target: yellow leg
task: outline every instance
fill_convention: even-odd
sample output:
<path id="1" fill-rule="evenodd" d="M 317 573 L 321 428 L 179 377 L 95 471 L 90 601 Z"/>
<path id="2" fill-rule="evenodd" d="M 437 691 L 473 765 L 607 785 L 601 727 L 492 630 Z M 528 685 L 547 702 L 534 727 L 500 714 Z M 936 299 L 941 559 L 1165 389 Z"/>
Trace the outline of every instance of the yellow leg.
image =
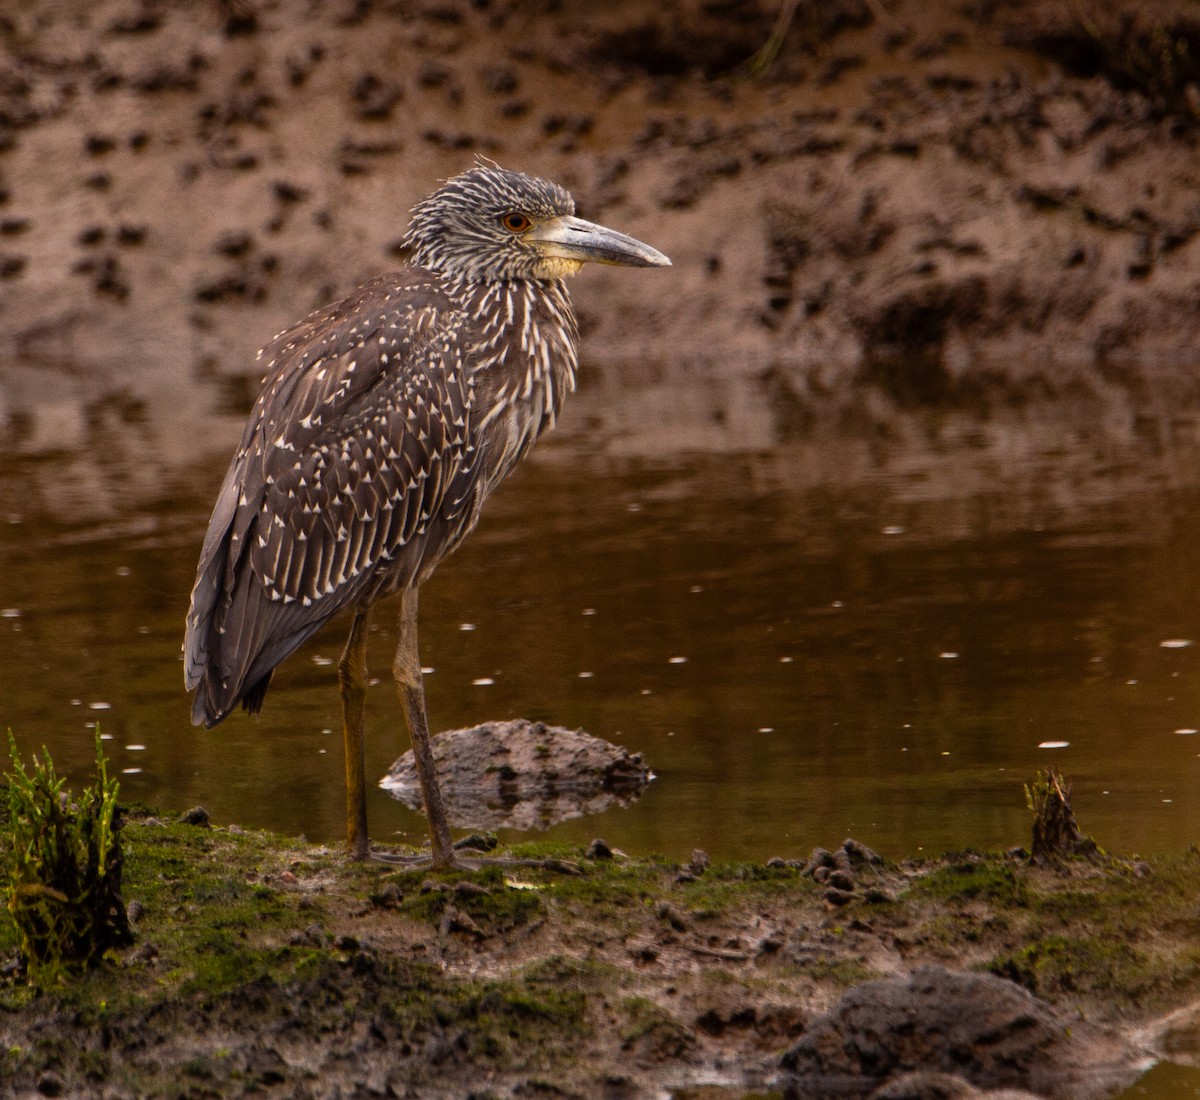
<path id="1" fill-rule="evenodd" d="M 366 649 L 370 608 L 360 606 L 356 611 L 350 635 L 337 667 L 343 714 L 343 729 L 345 756 L 347 811 L 347 846 L 352 859 L 366 859 L 369 854 L 369 845 L 366 800 L 364 752 L 364 718 L 367 681 Z"/>
<path id="2" fill-rule="evenodd" d="M 417 640 L 418 597 L 416 589 L 410 589 L 403 594 L 399 613 L 399 642 L 393 666 L 398 693 L 407 717 L 418 775 L 422 788 L 431 838 L 432 863 L 434 867 L 447 867 L 455 863 L 447 817 L 435 766 L 427 718 Z"/>

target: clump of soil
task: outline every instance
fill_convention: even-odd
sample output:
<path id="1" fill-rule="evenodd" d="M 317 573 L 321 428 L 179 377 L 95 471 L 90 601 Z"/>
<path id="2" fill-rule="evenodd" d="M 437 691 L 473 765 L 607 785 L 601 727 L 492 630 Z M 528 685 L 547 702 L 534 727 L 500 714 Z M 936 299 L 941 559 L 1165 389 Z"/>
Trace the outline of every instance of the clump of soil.
<path id="1" fill-rule="evenodd" d="M 576 730 L 520 719 L 489 722 L 471 728 L 440 732 L 432 744 L 450 823 L 457 828 L 489 830 L 503 828 L 534 830 L 636 801 L 653 777 L 641 754 Z M 423 799 L 412 750 L 397 760 L 379 785 L 412 809 L 423 810 Z"/>

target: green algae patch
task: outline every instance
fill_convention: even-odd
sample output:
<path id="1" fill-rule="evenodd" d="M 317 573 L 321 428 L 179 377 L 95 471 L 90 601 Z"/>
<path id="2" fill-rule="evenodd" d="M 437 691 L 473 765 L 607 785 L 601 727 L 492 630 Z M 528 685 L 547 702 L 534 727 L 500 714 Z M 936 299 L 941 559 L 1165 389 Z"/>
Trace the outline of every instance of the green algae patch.
<path id="1" fill-rule="evenodd" d="M 662 857 L 593 859 L 576 847 L 523 844 L 501 854 L 533 862 L 435 873 L 346 860 L 343 853 L 264 833 L 198 826 L 146 811 L 126 814 L 124 890 L 135 937 L 132 945 L 69 981 L 41 982 L 10 968 L 0 987 L 0 1086 L 21 1093 L 62 1084 L 62 1092 L 225 1097 L 252 1092 L 301 1096 L 318 1081 L 366 1091 L 462 1096 L 486 1082 L 500 1096 L 521 1088 L 594 1094 L 627 1082 L 672 1085 L 701 1067 L 757 1066 L 793 1041 L 806 1020 L 858 982 L 937 961 L 990 970 L 1101 1019 L 1146 1019 L 1200 995 L 1200 959 L 1191 935 L 1200 918 L 1200 853 L 1151 860 L 1076 859 L 1041 868 L 1010 855 L 960 853 L 938 860 L 854 867 L 835 887 L 815 881 L 805 862 L 682 864 Z M 0 943 L 13 956 L 19 943 L 10 919 L 0 913 Z"/>
<path id="2" fill-rule="evenodd" d="M 396 905 L 397 911 L 409 918 L 441 929 L 471 932 L 483 936 L 508 932 L 528 924 L 544 914 L 543 904 L 537 890 L 521 881 L 506 877 L 498 867 L 489 867 L 471 872 L 412 872 L 396 876 L 389 881 L 398 889 L 401 898 Z M 388 897 L 386 883 L 376 899 Z"/>
<path id="3" fill-rule="evenodd" d="M 1164 984 L 1195 983 L 1200 974 L 1200 949 L 1171 957 L 1163 957 L 1127 942 L 1097 935 L 1050 934 L 1039 938 L 1013 954 L 998 957 L 989 964 L 990 971 L 1017 982 L 1036 994 L 1052 999 L 1073 993 L 1101 993 L 1120 988 L 1131 1006 L 1143 1005 L 1147 997 L 1156 998 Z"/>
<path id="4" fill-rule="evenodd" d="M 937 899 L 950 902 L 978 900 L 1001 906 L 1024 907 L 1029 904 L 1028 892 L 1019 869 L 1015 865 L 995 857 L 985 857 L 975 854 L 963 857 L 949 856 L 945 863 L 914 881 L 909 891 L 910 897 Z"/>
<path id="5" fill-rule="evenodd" d="M 1122 860 L 1103 854 L 1065 859 L 1052 867 L 1037 867 L 1011 856 L 971 854 L 947 857 L 912 877 L 900 898 L 909 907 L 903 918 L 910 929 L 918 929 L 928 949 L 944 958 L 956 957 L 1014 981 L 1047 1000 L 1076 1002 L 1099 1018 L 1123 1018 L 1131 1013 L 1161 1011 L 1200 993 L 1200 949 L 1194 943 L 1194 929 L 1200 926 L 1200 853 L 1194 847 L 1185 852 L 1152 860 Z"/>

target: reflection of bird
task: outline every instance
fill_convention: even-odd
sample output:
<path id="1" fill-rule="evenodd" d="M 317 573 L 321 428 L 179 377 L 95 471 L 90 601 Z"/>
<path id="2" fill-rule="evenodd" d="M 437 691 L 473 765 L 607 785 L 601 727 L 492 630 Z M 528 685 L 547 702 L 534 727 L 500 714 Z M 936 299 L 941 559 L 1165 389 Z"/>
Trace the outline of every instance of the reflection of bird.
<path id="1" fill-rule="evenodd" d="M 184 641 L 186 687 L 195 691 L 192 722 L 216 725 L 238 704 L 259 712 L 275 667 L 344 607 L 354 608 L 353 625 L 338 667 L 346 754 L 348 843 L 353 857 L 368 855 L 363 745 L 368 618 L 376 600 L 400 593 L 400 639 L 392 669 L 410 728 L 431 834 L 434 865 L 454 861 L 430 743 L 417 645 L 417 588 L 474 527 L 485 498 L 558 416 L 565 394 L 575 386 L 577 326 L 563 278 L 589 261 L 646 267 L 669 265 L 667 257 L 634 239 L 574 217 L 571 195 L 553 183 L 482 164 L 452 179 L 415 207 L 406 239 L 413 263 L 370 283 L 277 336 L 260 355 L 268 361 L 265 383 L 218 496 L 200 558 Z"/>

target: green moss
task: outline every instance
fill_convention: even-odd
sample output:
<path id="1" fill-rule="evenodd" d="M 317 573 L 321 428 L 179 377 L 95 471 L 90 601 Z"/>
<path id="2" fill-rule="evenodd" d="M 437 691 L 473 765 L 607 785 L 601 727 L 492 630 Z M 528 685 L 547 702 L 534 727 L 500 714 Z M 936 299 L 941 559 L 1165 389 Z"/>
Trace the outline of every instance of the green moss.
<path id="1" fill-rule="evenodd" d="M 404 896 L 399 911 L 411 919 L 439 927 L 448 916 L 465 915 L 484 934 L 503 933 L 530 923 L 544 911 L 538 890 L 509 885 L 501 868 L 490 867 L 466 873 L 460 870 L 439 873 L 423 872 L 408 872 L 392 878 Z"/>
<path id="2" fill-rule="evenodd" d="M 664 1045 L 677 1047 L 681 1050 L 695 1041 L 673 1016 L 650 999 L 634 996 L 623 998 L 619 1007 L 625 1021 L 619 1032 L 622 1047 L 626 1049 L 649 1046 L 661 1049 Z"/>
<path id="3" fill-rule="evenodd" d="M 796 894 L 802 897 L 819 895 L 820 889 L 811 879 L 803 877 L 797 869 L 785 866 L 777 867 L 740 862 L 712 865 L 692 881 L 682 884 L 681 897 L 692 916 L 698 919 L 713 919 L 752 898 L 758 900 Z"/>
<path id="4" fill-rule="evenodd" d="M 998 857 L 973 857 L 957 859 L 915 880 L 904 896 L 914 899 L 928 898 L 949 901 L 983 900 L 996 904 L 1024 907 L 1029 904 L 1029 894 L 1020 870 Z"/>
<path id="5" fill-rule="evenodd" d="M 1174 957 L 1157 956 L 1127 942 L 1106 936 L 1053 934 L 1042 937 L 1018 951 L 994 958 L 987 969 L 1018 982 L 1038 995 L 1054 999 L 1066 994 L 1104 992 L 1119 989 L 1130 1004 L 1149 1007 L 1161 1002 L 1163 988 L 1182 984 L 1193 985 L 1200 977 L 1200 948 L 1185 951 Z"/>
<path id="6" fill-rule="evenodd" d="M 521 866 L 436 874 L 356 864 L 284 839 L 133 818 L 127 828 L 126 895 L 139 904 L 138 945 L 119 959 L 64 985 L 42 988 L 0 982 L 0 1007 L 30 1021 L 51 1021 L 62 1042 L 38 1043 L 38 1025 L 11 1032 L 28 1038 L 3 1059 L 0 1075 L 33 1087 L 46 1066 L 84 1092 L 82 1081 L 116 1083 L 138 1095 L 227 1095 L 251 1088 L 258 1072 L 240 1047 L 224 1057 L 181 1043 L 174 1063 L 121 1038 L 149 1034 L 263 1037 L 283 1022 L 327 1051 L 344 1049 L 369 1033 L 396 1051 L 415 1092 L 450 1064 L 496 1074 L 548 1074 L 548 1080 L 590 1081 L 588 1035 L 623 1049 L 622 1059 L 651 1062 L 687 1057 L 697 1041 L 693 1019 L 676 1018 L 670 984 L 681 980 L 733 1004 L 757 1000 L 746 985 L 748 969 L 774 1002 L 798 1001 L 873 978 L 869 937 L 904 944 L 907 958 L 972 960 L 1023 981 L 1043 995 L 1075 999 L 1082 1005 L 1180 1003 L 1200 990 L 1200 955 L 1190 931 L 1200 922 L 1200 853 L 1141 863 L 1069 861 L 1054 870 L 1032 868 L 1002 857 L 964 853 L 920 869 L 883 869 L 879 882 L 895 900 L 831 911 L 820 888 L 791 868 L 715 863 L 689 881 L 669 859 L 588 861 L 577 848 L 525 844 L 513 854 L 569 861 L 576 872 Z M 291 1064 L 287 1083 L 299 1090 L 307 1070 Z M 103 1050 L 91 1037 L 110 1036 Z"/>

